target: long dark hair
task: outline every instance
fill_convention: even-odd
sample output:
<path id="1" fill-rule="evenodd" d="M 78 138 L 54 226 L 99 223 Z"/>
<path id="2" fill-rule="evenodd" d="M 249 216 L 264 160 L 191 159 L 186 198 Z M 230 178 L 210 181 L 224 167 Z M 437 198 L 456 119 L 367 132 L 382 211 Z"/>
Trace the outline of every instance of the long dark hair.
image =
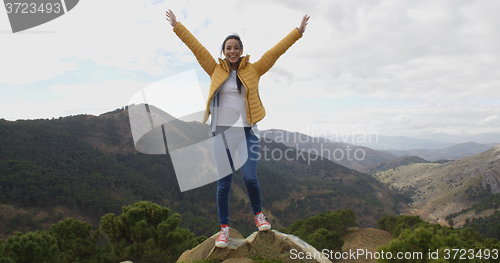
<path id="1" fill-rule="evenodd" d="M 240 49 L 243 49 L 243 45 L 241 40 L 239 36 L 237 34 L 233 34 L 226 37 L 222 44 L 221 49 L 220 55 L 222 55 L 222 53 L 225 47 L 225 43 L 230 39 L 234 39 L 237 40 L 240 46 Z M 240 94 L 241 94 L 241 91 L 242 83 L 239 77 L 236 78 L 237 82 L 237 87 Z"/>

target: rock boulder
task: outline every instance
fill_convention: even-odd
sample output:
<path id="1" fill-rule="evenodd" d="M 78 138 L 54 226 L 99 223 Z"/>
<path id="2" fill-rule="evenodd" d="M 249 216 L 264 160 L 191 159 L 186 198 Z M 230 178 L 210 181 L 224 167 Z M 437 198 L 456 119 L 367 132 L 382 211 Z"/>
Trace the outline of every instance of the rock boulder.
<path id="1" fill-rule="evenodd" d="M 236 229 L 230 228 L 230 235 L 227 248 L 221 248 L 215 247 L 215 242 L 220 232 L 215 234 L 196 247 L 183 253 L 177 262 L 186 262 L 198 260 L 216 260 L 224 263 L 235 262 L 252 262 L 251 258 L 257 257 L 267 259 L 275 259 L 284 262 L 301 262 L 297 257 L 301 257 L 303 262 L 308 263 L 325 263 L 332 262 L 323 257 L 316 249 L 294 235 L 290 235 L 274 230 L 255 232 L 245 239 Z"/>

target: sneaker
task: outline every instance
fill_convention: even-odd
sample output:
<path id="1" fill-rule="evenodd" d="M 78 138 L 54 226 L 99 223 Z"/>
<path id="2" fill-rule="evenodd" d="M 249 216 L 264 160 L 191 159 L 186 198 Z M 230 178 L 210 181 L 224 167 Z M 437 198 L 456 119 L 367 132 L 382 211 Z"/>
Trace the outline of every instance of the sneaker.
<path id="1" fill-rule="evenodd" d="M 229 233 L 229 226 L 224 226 L 226 227 L 221 227 L 221 232 L 215 243 L 216 247 L 223 248 L 227 247 L 228 243 Z"/>
<path id="2" fill-rule="evenodd" d="M 265 218 L 265 217 L 262 212 L 260 212 L 256 215 L 255 216 L 255 221 L 257 228 L 258 226 L 259 231 L 266 231 L 272 228 L 270 224 Z"/>

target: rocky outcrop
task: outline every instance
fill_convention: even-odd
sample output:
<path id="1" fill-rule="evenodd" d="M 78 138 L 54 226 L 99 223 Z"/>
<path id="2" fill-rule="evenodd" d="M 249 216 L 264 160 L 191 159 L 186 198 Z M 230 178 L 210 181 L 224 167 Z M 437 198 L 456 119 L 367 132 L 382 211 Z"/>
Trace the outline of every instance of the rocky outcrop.
<path id="1" fill-rule="evenodd" d="M 199 260 L 213 260 L 220 261 L 224 263 L 239 262 L 254 262 L 250 259 L 256 257 L 260 258 L 281 260 L 283 262 L 300 262 L 296 260 L 300 257 L 303 262 L 308 263 L 316 262 L 321 263 L 332 262 L 323 257 L 316 249 L 297 237 L 292 235 L 285 234 L 275 230 L 259 232 L 255 232 L 245 239 L 236 229 L 230 228 L 230 236 L 227 248 L 221 248 L 215 247 L 215 242 L 220 232 L 215 234 L 196 247 L 183 253 L 177 262 L 187 262 Z"/>

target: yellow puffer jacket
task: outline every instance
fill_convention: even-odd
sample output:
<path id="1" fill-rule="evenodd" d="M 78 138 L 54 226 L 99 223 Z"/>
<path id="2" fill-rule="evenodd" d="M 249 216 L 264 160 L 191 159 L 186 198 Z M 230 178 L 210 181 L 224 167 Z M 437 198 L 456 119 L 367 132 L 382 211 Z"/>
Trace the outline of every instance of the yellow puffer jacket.
<path id="1" fill-rule="evenodd" d="M 247 106 L 247 120 L 252 126 L 256 123 L 263 119 L 266 113 L 259 96 L 258 85 L 260 77 L 268 71 L 282 54 L 299 39 L 303 36 L 295 27 L 288 35 L 272 48 L 263 55 L 262 58 L 254 63 L 249 62 L 249 55 L 242 57 L 237 73 L 239 77 L 246 89 L 246 93 L 245 97 Z M 207 72 L 211 79 L 210 89 L 205 112 L 202 123 L 206 123 L 210 112 L 210 103 L 216 92 L 228 78 L 230 74 L 230 69 L 229 64 L 226 59 L 218 59 L 219 63 L 215 60 L 204 46 L 178 21 L 173 30 L 177 35 L 188 47 L 194 54 L 202 68 Z"/>

